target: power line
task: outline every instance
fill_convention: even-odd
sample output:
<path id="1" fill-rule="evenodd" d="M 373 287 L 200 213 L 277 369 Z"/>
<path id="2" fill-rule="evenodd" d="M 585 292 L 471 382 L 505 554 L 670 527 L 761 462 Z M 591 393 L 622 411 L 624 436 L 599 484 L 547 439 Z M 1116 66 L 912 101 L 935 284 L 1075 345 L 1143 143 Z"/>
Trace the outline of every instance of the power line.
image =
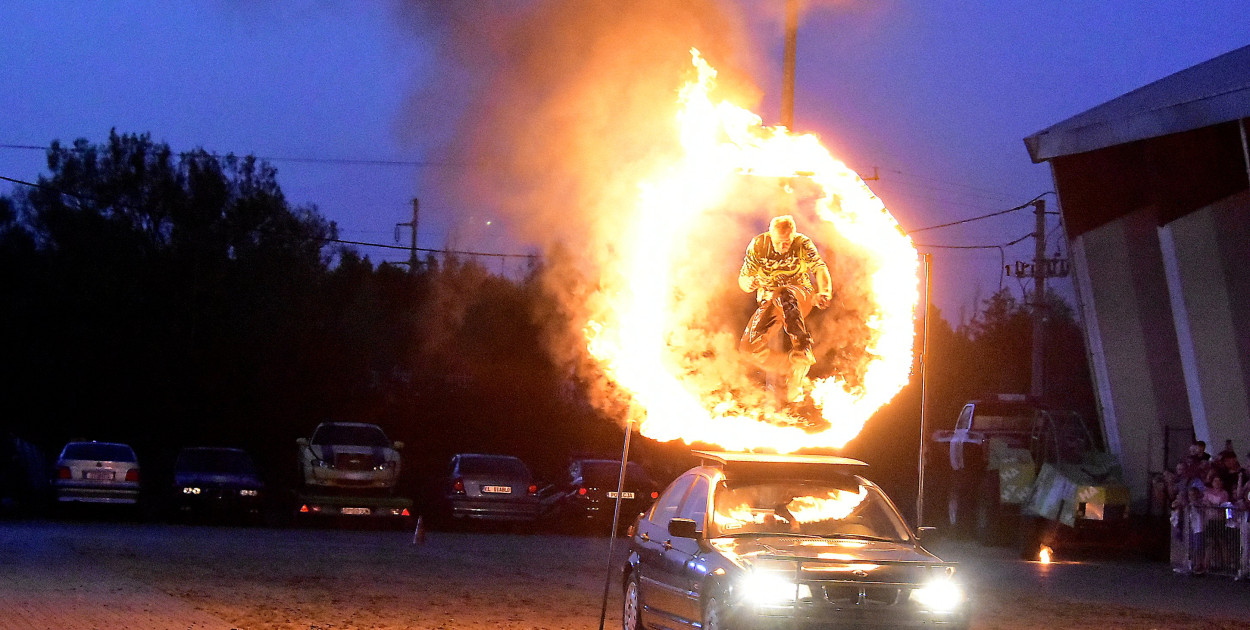
<path id="1" fill-rule="evenodd" d="M 1049 191 L 1038 195 L 1029 201 L 1015 207 L 995 212 L 952 222 L 929 226 L 908 231 L 908 234 L 953 226 L 999 216 L 1018 211 L 1031 206 L 1033 202 L 1052 192 Z"/>
<path id="2" fill-rule="evenodd" d="M 345 165 L 388 166 L 421 167 L 459 167 L 471 165 L 469 163 L 427 160 L 397 160 L 353 158 L 303 157 L 279 156 L 252 156 L 259 160 L 274 162 L 317 163 Z M 51 147 L 47 146 L 12 144 L 0 144 L 0 148 L 48 151 Z M 205 152 L 208 156 L 221 159 L 227 156 L 214 152 Z M 192 152 L 179 152 L 178 156 L 187 156 Z M 73 147 L 63 147 L 71 151 Z"/>

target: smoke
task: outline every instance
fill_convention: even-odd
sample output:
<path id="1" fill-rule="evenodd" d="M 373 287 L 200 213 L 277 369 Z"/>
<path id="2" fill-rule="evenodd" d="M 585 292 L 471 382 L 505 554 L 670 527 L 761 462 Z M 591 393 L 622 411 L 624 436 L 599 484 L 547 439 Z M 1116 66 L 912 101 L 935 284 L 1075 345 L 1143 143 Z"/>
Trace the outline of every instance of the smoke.
<path id="1" fill-rule="evenodd" d="M 554 0 L 523 2 L 478 0 L 474 2 L 413 2 L 401 6 L 400 18 L 433 47 L 432 78 L 408 103 L 406 127 L 425 138 L 443 141 L 446 160 L 462 165 L 438 184 L 467 207 L 496 208 L 517 238 L 544 249 L 543 281 L 553 301 L 539 317 L 569 326 L 550 330 L 552 354 L 587 383 L 598 406 L 618 418 L 626 413 L 625 398 L 587 354 L 584 326 L 608 310 L 609 288 L 629 284 L 619 266 L 619 244 L 632 241 L 641 182 L 650 181 L 681 152 L 676 124 L 678 90 L 694 75 L 689 50 L 696 48 L 718 68 L 718 96 L 754 109 L 761 96 L 748 77 L 757 76 L 754 47 L 738 5 L 717 0 Z M 864 270 L 856 257 L 834 254 L 856 249 L 829 229 L 822 229 L 809 200 L 782 181 L 761 179 L 736 185 L 720 213 L 700 216 L 694 224 L 670 226 L 681 233 L 684 263 L 675 270 L 674 320 L 687 324 L 669 333 L 667 342 L 685 384 L 704 392 L 720 392 L 746 406 L 764 404 L 764 396 L 737 357 L 736 341 L 754 305 L 735 285 L 748 239 L 766 228 L 769 216 L 790 213 L 800 221 L 799 229 L 815 238 L 834 274 L 840 306 L 812 319 L 823 365 L 832 365 L 853 384 L 865 358 L 861 329 L 872 304 L 862 292 Z"/>

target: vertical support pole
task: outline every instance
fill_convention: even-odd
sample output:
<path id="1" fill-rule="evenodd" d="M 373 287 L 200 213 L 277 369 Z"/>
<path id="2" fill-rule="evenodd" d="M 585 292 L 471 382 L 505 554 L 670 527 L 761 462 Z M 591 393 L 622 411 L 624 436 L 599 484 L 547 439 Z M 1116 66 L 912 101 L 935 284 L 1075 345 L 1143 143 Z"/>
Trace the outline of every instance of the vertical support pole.
<path id="1" fill-rule="evenodd" d="M 799 11 L 798 0 L 786 0 L 786 25 L 783 67 L 783 79 L 780 121 L 781 125 L 793 131 L 794 96 L 796 72 L 797 39 L 798 17 Z"/>
<path id="2" fill-rule="evenodd" d="M 617 488 L 617 493 L 615 502 L 606 563 L 599 629 L 603 630 L 606 617 L 607 602 L 613 568 L 613 558 L 623 492 L 623 487 L 628 459 L 631 435 L 634 424 L 633 415 L 634 409 L 631 405 L 630 414 L 627 420 L 621 460 L 621 464 Z"/>
<path id="3" fill-rule="evenodd" d="M 410 263 L 409 268 L 411 273 L 415 273 L 419 264 L 417 247 L 418 235 L 419 199 L 414 197 L 412 201 L 411 245 L 410 246 Z"/>
<path id="4" fill-rule="evenodd" d="M 925 269 L 925 287 L 923 335 L 920 363 L 921 395 L 920 399 L 920 439 L 918 463 L 918 483 L 916 507 L 916 524 L 918 528 L 923 526 L 924 510 L 924 489 L 927 442 L 927 418 L 928 400 L 927 378 L 929 358 L 929 346 L 932 267 L 932 253 L 923 253 L 922 258 Z"/>
<path id="5" fill-rule="evenodd" d="M 1046 261 L 1046 245 L 1045 200 L 1039 199 L 1034 202 L 1036 220 L 1034 268 L 1033 327 L 1031 381 L 1030 395 L 1037 399 L 1042 399 L 1044 392 L 1044 324 L 1046 307 L 1045 298 L 1045 279 L 1049 270 Z"/>

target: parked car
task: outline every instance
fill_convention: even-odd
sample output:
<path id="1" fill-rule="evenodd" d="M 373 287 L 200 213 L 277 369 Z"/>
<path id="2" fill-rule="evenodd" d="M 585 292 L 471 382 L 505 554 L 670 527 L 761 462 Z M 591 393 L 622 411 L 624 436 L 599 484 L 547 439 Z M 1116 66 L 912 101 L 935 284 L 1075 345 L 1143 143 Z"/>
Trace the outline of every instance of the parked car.
<path id="1" fill-rule="evenodd" d="M 316 427 L 310 438 L 300 438 L 296 440 L 300 465 L 300 486 L 296 493 L 297 514 L 304 518 L 338 517 L 386 519 L 406 528 L 411 517 L 412 499 L 396 495 L 403 461 L 399 452 L 403 447 L 402 441 L 391 441 L 379 425 L 353 422 L 323 422 Z"/>
<path id="2" fill-rule="evenodd" d="M 264 487 L 251 456 L 246 451 L 236 448 L 204 447 L 182 448 L 175 459 L 171 503 L 180 515 L 223 517 L 259 517 L 264 499 Z"/>
<path id="3" fill-rule="evenodd" d="M 65 445 L 56 463 L 53 484 L 56 500 L 61 503 L 100 503 L 137 505 L 139 501 L 140 481 L 140 467 L 134 451 L 128 444 L 90 441 L 72 441 Z"/>
<path id="4" fill-rule="evenodd" d="M 560 483 L 552 501 L 554 511 L 561 522 L 593 527 L 605 531 L 610 527 L 614 515 L 621 468 L 620 460 L 600 459 L 575 459 L 568 465 L 566 478 Z M 619 527 L 622 531 L 659 496 L 658 488 L 640 464 L 628 461 L 621 497 L 621 505 L 619 515 Z"/>
<path id="5" fill-rule="evenodd" d="M 953 564 L 942 561 L 923 548 L 883 490 L 858 474 L 866 465 L 856 460 L 837 457 L 770 455 L 697 451 L 705 462 L 677 478 L 632 528 L 629 554 L 623 569 L 624 599 L 623 628 L 703 628 L 707 630 L 766 627 L 968 627 L 968 605 Z"/>
<path id="6" fill-rule="evenodd" d="M 449 463 L 448 472 L 440 490 L 441 516 L 444 523 L 469 520 L 490 521 L 534 522 L 540 515 L 539 487 L 527 465 L 517 457 L 507 455 L 466 453 L 454 455 Z"/>

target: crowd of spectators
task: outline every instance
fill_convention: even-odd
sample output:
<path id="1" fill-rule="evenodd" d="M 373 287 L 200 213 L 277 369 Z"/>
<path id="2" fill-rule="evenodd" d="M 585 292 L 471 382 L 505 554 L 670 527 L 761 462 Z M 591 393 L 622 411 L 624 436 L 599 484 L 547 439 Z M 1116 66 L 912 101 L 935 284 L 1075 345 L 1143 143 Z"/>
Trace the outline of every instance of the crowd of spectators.
<path id="1" fill-rule="evenodd" d="M 1207 452 L 1205 442 L 1199 440 L 1192 443 L 1186 455 L 1177 463 L 1174 471 L 1164 474 L 1172 511 L 1171 520 L 1175 536 L 1185 547 L 1186 571 L 1203 574 L 1212 563 L 1235 565 L 1238 578 L 1248 569 L 1243 556 L 1247 540 L 1246 515 L 1250 510 L 1250 471 L 1242 466 L 1229 440 L 1222 451 L 1213 456 Z M 1223 529 L 1241 530 L 1241 544 L 1222 540 Z"/>

